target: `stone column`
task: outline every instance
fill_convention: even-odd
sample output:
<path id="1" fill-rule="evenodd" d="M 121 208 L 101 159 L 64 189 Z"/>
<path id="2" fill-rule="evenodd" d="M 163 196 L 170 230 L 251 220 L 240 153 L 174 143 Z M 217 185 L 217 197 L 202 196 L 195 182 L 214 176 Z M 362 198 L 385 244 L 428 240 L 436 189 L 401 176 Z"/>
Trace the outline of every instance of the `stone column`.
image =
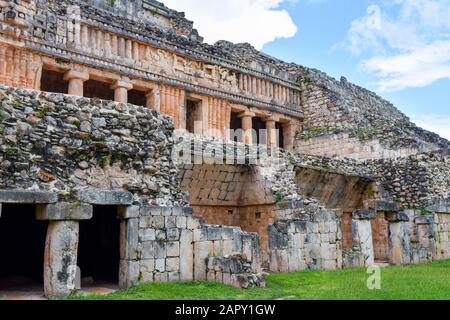
<path id="1" fill-rule="evenodd" d="M 68 89 L 68 95 L 83 96 L 84 94 L 84 82 L 88 80 L 89 80 L 89 73 L 87 72 L 78 71 L 74 70 L 69 70 L 71 71 L 66 72 L 63 79 L 69 82 Z"/>
<path id="2" fill-rule="evenodd" d="M 352 235 L 353 247 L 357 249 L 360 253 L 363 261 L 360 261 L 360 267 L 366 267 L 371 266 L 375 263 L 374 256 L 374 250 L 372 234 L 371 220 L 375 219 L 376 215 L 376 212 L 370 211 L 357 210 L 353 212 L 352 221 Z"/>
<path id="3" fill-rule="evenodd" d="M 267 146 L 270 147 L 276 147 L 277 145 L 278 138 L 277 133 L 278 133 L 276 129 L 276 120 L 272 117 L 270 117 L 265 119 L 267 134 Z"/>
<path id="4" fill-rule="evenodd" d="M 387 213 L 387 219 L 389 222 L 389 255 L 390 263 L 396 265 L 401 265 L 408 264 L 412 261 L 410 255 L 411 255 L 409 235 L 408 231 L 408 227 L 409 217 L 403 212 L 396 213 Z"/>
<path id="5" fill-rule="evenodd" d="M 156 84 L 151 91 L 146 94 L 146 107 L 149 108 L 154 109 L 158 111 L 160 111 L 161 98 L 160 94 L 161 96 L 160 86 Z"/>
<path id="6" fill-rule="evenodd" d="M 135 285 L 138 283 L 139 275 L 138 246 L 139 224 L 139 219 L 136 217 L 132 218 L 128 218 L 121 221 L 120 230 L 120 255 L 119 278 L 119 288 L 125 289 Z M 139 212 L 139 208 L 133 211 Z M 132 206 L 128 208 L 134 208 Z"/>
<path id="7" fill-rule="evenodd" d="M 61 297 L 69 295 L 75 291 L 75 284 L 77 261 L 77 255 L 79 231 L 79 225 L 78 221 L 50 221 L 48 227 L 45 247 L 44 264 L 44 289 L 46 297 Z"/>
<path id="8" fill-rule="evenodd" d="M 132 89 L 133 87 L 132 83 L 129 82 L 129 80 L 117 80 L 111 87 L 114 91 L 115 101 L 121 103 L 128 103 L 128 91 Z"/>
<path id="9" fill-rule="evenodd" d="M 248 111 L 242 112 L 244 113 L 239 114 L 239 119 L 240 117 L 242 122 L 243 138 L 243 142 L 246 144 L 252 144 L 253 142 L 252 131 L 252 118 L 255 117 L 255 113 Z"/>

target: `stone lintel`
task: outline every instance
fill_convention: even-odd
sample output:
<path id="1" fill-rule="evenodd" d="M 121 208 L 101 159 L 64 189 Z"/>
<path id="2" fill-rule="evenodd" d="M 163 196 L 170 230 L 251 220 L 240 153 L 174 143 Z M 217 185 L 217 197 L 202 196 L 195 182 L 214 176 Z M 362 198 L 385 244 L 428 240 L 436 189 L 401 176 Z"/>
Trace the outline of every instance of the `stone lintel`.
<path id="1" fill-rule="evenodd" d="M 266 122 L 280 122 L 280 115 L 276 114 L 273 114 L 269 115 L 265 117 L 264 116 L 262 120 Z"/>
<path id="2" fill-rule="evenodd" d="M 110 205 L 127 206 L 132 204 L 133 200 L 133 196 L 130 192 L 122 190 L 108 190 L 90 189 L 81 191 L 80 198 L 80 202 L 88 203 L 94 205 Z"/>
<path id="3" fill-rule="evenodd" d="M 64 74 L 64 80 L 68 81 L 74 79 L 78 79 L 84 81 L 90 80 L 89 79 L 90 77 L 88 72 L 82 71 L 72 70 L 70 70 Z"/>
<path id="4" fill-rule="evenodd" d="M 0 190 L 0 203 L 13 204 L 45 204 L 56 203 L 58 200 L 58 195 L 52 192 L 38 191 L 16 190 Z"/>
<path id="5" fill-rule="evenodd" d="M 450 199 L 446 199 L 448 200 L 438 200 L 426 208 L 428 211 L 438 213 L 449 213 L 450 215 Z"/>
<path id="6" fill-rule="evenodd" d="M 417 216 L 419 217 L 415 217 L 414 222 L 417 225 L 430 225 L 434 223 L 434 216 Z"/>
<path id="7" fill-rule="evenodd" d="M 140 215 L 140 207 L 138 206 L 119 206 L 118 213 L 120 219 L 127 219 L 138 218 Z"/>
<path id="8" fill-rule="evenodd" d="M 254 117 L 257 115 L 253 112 L 249 111 L 245 111 L 243 112 L 242 112 L 238 114 L 238 118 L 249 117 L 253 118 Z"/>
<path id="9" fill-rule="evenodd" d="M 129 90 L 133 89 L 133 84 L 131 82 L 124 80 L 117 80 L 111 87 L 112 90 L 114 90 L 118 88 L 123 88 Z"/>
<path id="10" fill-rule="evenodd" d="M 360 209 L 353 211 L 353 216 L 352 214 L 353 219 L 358 220 L 372 220 L 376 218 L 376 211 L 368 210 L 358 210 Z"/>
<path id="11" fill-rule="evenodd" d="M 399 209 L 395 203 L 393 202 L 381 200 L 369 200 L 365 202 L 365 203 L 367 207 L 376 211 L 394 212 L 398 212 L 400 210 Z"/>
<path id="12" fill-rule="evenodd" d="M 409 220 L 409 219 L 408 215 L 404 212 L 398 212 L 394 213 L 387 213 L 386 216 L 388 221 L 391 222 L 408 222 Z"/>
<path id="13" fill-rule="evenodd" d="M 36 213 L 36 220 L 50 220 L 54 221 L 71 220 L 88 220 L 92 218 L 93 214 L 93 209 L 92 205 L 77 202 L 73 203 L 64 202 L 60 202 L 55 204 L 41 205 L 37 206 Z"/>

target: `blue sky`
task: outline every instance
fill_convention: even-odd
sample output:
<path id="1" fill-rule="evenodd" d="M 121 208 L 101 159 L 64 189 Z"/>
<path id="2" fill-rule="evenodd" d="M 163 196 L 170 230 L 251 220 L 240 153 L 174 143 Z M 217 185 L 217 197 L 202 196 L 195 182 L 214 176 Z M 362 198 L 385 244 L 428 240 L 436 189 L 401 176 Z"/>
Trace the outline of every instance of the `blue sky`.
<path id="1" fill-rule="evenodd" d="M 338 79 L 342 76 L 357 84 L 371 89 L 392 102 L 415 122 L 450 139 L 450 0 L 225 0 L 165 0 L 164 4 L 181 11 L 185 11 L 188 18 L 194 20 L 195 26 L 208 42 L 213 43 L 221 38 L 235 42 L 249 42 L 262 51 L 283 60 L 319 69 Z"/>

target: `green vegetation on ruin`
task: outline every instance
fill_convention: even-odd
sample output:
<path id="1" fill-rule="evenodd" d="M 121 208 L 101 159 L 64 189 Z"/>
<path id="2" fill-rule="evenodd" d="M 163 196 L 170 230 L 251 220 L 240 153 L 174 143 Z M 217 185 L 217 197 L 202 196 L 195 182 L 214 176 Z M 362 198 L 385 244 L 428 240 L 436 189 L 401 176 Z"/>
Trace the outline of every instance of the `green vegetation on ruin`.
<path id="1" fill-rule="evenodd" d="M 219 284 L 206 282 L 146 284 L 108 295 L 78 296 L 69 297 L 73 299 L 95 300 L 99 299 L 108 300 L 196 300 L 204 299 L 219 300 L 231 299 L 256 300 L 288 299 L 299 300 L 436 300 L 450 300 L 450 260 L 438 261 L 429 264 L 413 265 L 398 267 L 381 268 L 381 290 L 369 290 L 366 283 L 369 276 L 364 269 L 348 269 L 329 271 L 304 271 L 287 274 L 274 274 L 267 277 L 267 287 L 263 289 L 257 288 L 246 290 L 242 290 Z"/>

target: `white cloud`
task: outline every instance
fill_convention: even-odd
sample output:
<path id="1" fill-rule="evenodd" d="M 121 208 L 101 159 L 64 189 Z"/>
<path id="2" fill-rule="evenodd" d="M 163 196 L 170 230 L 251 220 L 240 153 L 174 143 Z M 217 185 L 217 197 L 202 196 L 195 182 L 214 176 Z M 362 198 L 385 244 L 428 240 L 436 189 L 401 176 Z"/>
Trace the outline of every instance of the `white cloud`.
<path id="1" fill-rule="evenodd" d="M 428 115 L 414 116 L 412 117 L 412 121 L 421 127 L 430 131 L 434 132 L 447 139 L 450 140 L 450 115 L 444 115 L 432 114 Z"/>
<path id="2" fill-rule="evenodd" d="M 450 0 L 397 0 L 384 7 L 373 5 L 368 7 L 366 15 L 353 21 L 346 38 L 339 46 L 344 48 L 356 56 L 364 55 L 365 59 L 361 63 L 362 70 L 375 75 L 379 80 L 373 84 L 380 91 L 394 91 L 414 87 L 422 87 L 427 86 L 440 79 L 450 78 Z"/>
<path id="3" fill-rule="evenodd" d="M 194 22 L 195 26 L 208 43 L 214 43 L 219 40 L 227 40 L 238 43 L 245 42 L 249 42 L 258 49 L 262 48 L 264 44 L 271 42 L 278 38 L 286 38 L 293 37 L 298 29 L 287 11 L 279 8 L 284 1 L 292 2 L 292 0 L 194 0 L 163 0 L 164 4 L 173 9 L 186 12 L 186 17 Z"/>

